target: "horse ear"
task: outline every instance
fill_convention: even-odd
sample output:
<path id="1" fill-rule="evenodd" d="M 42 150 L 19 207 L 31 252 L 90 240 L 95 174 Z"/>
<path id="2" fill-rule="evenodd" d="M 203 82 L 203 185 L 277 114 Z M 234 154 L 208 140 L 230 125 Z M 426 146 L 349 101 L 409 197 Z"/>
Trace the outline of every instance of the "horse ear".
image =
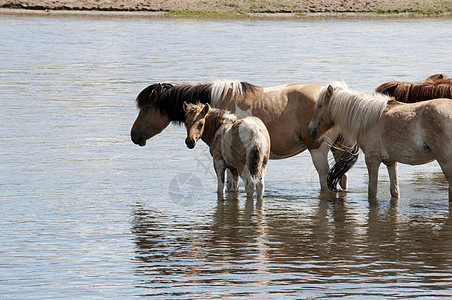
<path id="1" fill-rule="evenodd" d="M 202 112 L 205 116 L 209 111 L 210 109 L 210 106 L 207 102 L 207 104 L 205 104 L 203 109 Z"/>
<path id="2" fill-rule="evenodd" d="M 187 112 L 188 108 L 188 106 L 187 102 L 184 101 L 183 106 L 184 111 Z"/>
<path id="3" fill-rule="evenodd" d="M 328 85 L 327 90 L 328 96 L 331 96 L 333 94 L 334 88 L 330 85 Z"/>
<path id="4" fill-rule="evenodd" d="M 158 83 L 154 89 L 154 91 L 153 92 L 155 96 L 157 96 L 161 94 L 163 88 L 161 83 Z"/>

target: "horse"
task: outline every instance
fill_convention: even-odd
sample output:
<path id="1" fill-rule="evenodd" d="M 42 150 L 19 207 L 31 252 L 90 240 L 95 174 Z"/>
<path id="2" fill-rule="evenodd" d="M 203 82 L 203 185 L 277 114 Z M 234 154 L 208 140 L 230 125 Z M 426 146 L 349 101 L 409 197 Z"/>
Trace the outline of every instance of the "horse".
<path id="1" fill-rule="evenodd" d="M 433 99 L 438 98 L 452 98 L 452 79 L 443 74 L 436 74 L 431 76 L 421 83 L 416 83 L 393 81 L 384 83 L 378 87 L 377 86 L 376 92 L 395 97 L 396 100 L 402 102 L 411 103 Z"/>
<path id="2" fill-rule="evenodd" d="M 330 148 L 337 162 L 345 150 L 332 145 L 336 142 L 340 143 L 339 134 L 334 131 L 329 132 L 322 141 L 312 139 L 307 132 L 309 122 L 314 113 L 315 107 L 315 97 L 322 85 L 309 83 L 293 84 L 268 88 L 259 87 L 246 82 L 238 81 L 217 80 L 208 83 L 195 85 L 183 84 L 175 85 L 167 83 L 159 83 L 150 85 L 140 92 L 136 99 L 136 104 L 140 111 L 131 129 L 131 138 L 134 143 L 142 146 L 146 145 L 146 140 L 161 132 L 172 122 L 179 123 L 185 123 L 185 113 L 183 109 L 183 103 L 208 103 L 211 107 L 229 110 L 239 118 L 254 116 L 260 118 L 267 127 L 271 140 L 271 148 L 270 159 L 282 159 L 294 156 L 308 149 L 311 155 L 313 163 L 318 173 L 321 189 L 327 190 L 327 178 L 329 170 L 328 159 L 328 152 Z M 347 175 L 341 177 L 341 185 L 342 189 L 347 189 Z"/>
<path id="3" fill-rule="evenodd" d="M 393 81 L 382 84 L 376 89 L 375 93 L 382 93 L 393 97 L 398 101 L 408 103 L 412 103 L 439 98 L 452 98 L 452 80 L 446 74 L 435 74 L 428 77 L 423 83 L 414 83 Z M 340 159 L 333 167 L 330 171 L 327 178 L 327 185 L 330 190 L 336 190 L 337 183 L 345 172 L 346 173 L 354 164 L 354 161 L 350 159 Z M 357 155 L 359 151 L 358 146 L 349 153 L 344 153 L 344 158 L 348 155 Z"/>
<path id="4" fill-rule="evenodd" d="M 399 198 L 399 191 L 397 173 L 397 162 L 413 165 L 423 164 L 436 160 L 439 164 L 449 184 L 449 201 L 452 202 L 452 100 L 443 98 L 408 104 L 396 101 L 395 99 L 383 94 L 364 94 L 350 90 L 344 82 L 335 82 L 321 89 L 316 106 L 316 111 L 309 125 L 308 132 L 316 140 L 332 128 L 337 127 L 348 142 L 357 142 L 364 154 L 369 176 L 368 191 L 369 198 L 376 198 L 379 164 L 384 163 L 387 167 L 390 180 L 390 192 L 392 197 Z"/>
<path id="5" fill-rule="evenodd" d="M 267 165 L 270 154 L 270 137 L 265 125 L 260 119 L 250 116 L 238 120 L 236 116 L 224 110 L 213 108 L 208 104 L 190 104 L 184 103 L 184 110 L 186 113 L 186 118 L 185 122 L 187 130 L 186 146 L 191 149 L 194 148 L 197 141 L 201 138 L 209 147 L 218 181 L 218 186 L 217 190 L 218 196 L 222 198 L 224 195 L 224 174 L 226 169 L 230 170 L 234 178 L 234 182 L 237 183 L 239 175 L 244 182 L 247 197 L 252 198 L 254 191 L 254 180 L 256 183 L 256 193 L 258 198 L 262 198 L 264 191 L 264 179 Z M 237 190 L 238 186 L 234 186 L 234 190 Z"/>

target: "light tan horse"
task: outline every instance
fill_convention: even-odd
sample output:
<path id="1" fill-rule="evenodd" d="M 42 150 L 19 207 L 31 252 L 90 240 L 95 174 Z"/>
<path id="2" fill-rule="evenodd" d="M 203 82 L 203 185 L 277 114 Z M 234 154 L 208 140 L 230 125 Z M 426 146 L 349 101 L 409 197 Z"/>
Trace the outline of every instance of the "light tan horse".
<path id="1" fill-rule="evenodd" d="M 226 109 L 240 118 L 248 116 L 255 116 L 261 119 L 268 129 L 271 139 L 271 159 L 281 159 L 291 157 L 300 153 L 307 149 L 309 150 L 315 167 L 319 175 L 321 190 L 327 190 L 327 176 L 329 171 L 328 158 L 328 152 L 330 148 L 338 139 L 339 135 L 333 131 L 328 133 L 324 141 L 314 140 L 310 137 L 307 131 L 309 122 L 314 113 L 316 95 L 323 86 L 316 84 L 293 84 L 270 88 L 261 88 L 245 82 L 235 81 L 215 81 L 204 84 L 192 85 L 153 84 L 144 89 L 138 96 L 136 102 L 140 111 L 131 131 L 132 142 L 142 146 L 146 145 L 146 140 L 159 133 L 172 122 L 185 122 L 184 102 L 193 103 L 209 103 L 212 107 Z M 344 151 L 332 149 L 336 160 L 342 155 Z M 343 175 L 341 186 L 346 190 L 347 178 Z"/>
<path id="2" fill-rule="evenodd" d="M 376 197 L 379 165 L 383 163 L 387 166 L 390 180 L 390 187 L 391 197 L 399 198 L 399 191 L 397 175 L 397 162 L 413 165 L 424 164 L 436 159 L 449 183 L 449 201 L 452 201 L 452 101 L 448 99 L 437 99 L 410 104 L 402 103 L 382 94 L 369 95 L 351 91 L 345 83 L 335 82 L 321 90 L 317 103 L 317 109 L 309 125 L 309 132 L 312 137 L 317 139 L 334 127 L 338 127 L 342 135 L 351 142 L 357 142 L 364 153 L 369 176 L 368 195 L 371 199 Z"/>
<path id="3" fill-rule="evenodd" d="M 209 146 L 210 152 L 213 158 L 214 167 L 218 181 L 218 194 L 221 199 L 224 195 L 225 170 L 229 169 L 234 177 L 234 182 L 238 184 L 238 177 L 240 176 L 244 182 L 247 197 L 252 197 L 254 192 L 254 182 L 256 182 L 256 193 L 258 198 L 262 198 L 264 191 L 264 180 L 267 164 L 270 154 L 270 137 L 264 123 L 259 119 L 255 117 L 247 117 L 237 120 L 236 116 L 224 110 L 210 108 L 210 104 L 190 104 L 184 103 L 184 109 L 186 113 L 186 121 L 187 133 L 186 144 L 188 148 L 192 149 L 200 138 Z M 237 189 L 236 185 L 233 189 Z"/>

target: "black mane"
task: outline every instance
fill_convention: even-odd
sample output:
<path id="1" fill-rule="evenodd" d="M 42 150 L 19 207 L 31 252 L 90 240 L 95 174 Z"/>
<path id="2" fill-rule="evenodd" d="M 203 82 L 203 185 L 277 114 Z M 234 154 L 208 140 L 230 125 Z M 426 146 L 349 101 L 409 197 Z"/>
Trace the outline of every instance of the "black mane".
<path id="1" fill-rule="evenodd" d="M 209 83 L 194 85 L 185 84 L 175 85 L 169 83 L 153 84 L 147 87 L 138 94 L 136 101 L 137 106 L 141 109 L 149 104 L 158 109 L 163 113 L 167 114 L 172 122 L 185 122 L 185 112 L 183 109 L 183 102 L 192 103 L 207 103 L 212 104 L 211 92 L 212 90 L 212 82 Z M 241 88 L 244 95 L 246 97 L 248 91 L 257 87 L 246 82 L 241 82 Z M 153 94 L 154 90 L 160 85 L 162 86 L 162 90 L 157 99 L 154 99 Z"/>
<path id="2" fill-rule="evenodd" d="M 168 115 L 171 121 L 176 122 L 185 122 L 185 112 L 183 109 L 183 102 L 192 103 L 211 103 L 211 83 L 195 85 L 182 84 L 180 85 L 174 85 L 167 83 L 162 83 L 162 91 L 155 103 L 152 94 L 159 84 L 153 84 L 141 91 L 136 100 L 137 105 L 140 109 L 152 102 L 155 108 Z"/>
<path id="3" fill-rule="evenodd" d="M 165 91 L 159 98 L 157 102 L 157 106 L 162 112 L 167 113 L 171 121 L 180 122 L 185 122 L 185 112 L 183 108 L 183 102 L 192 103 L 207 103 L 211 104 L 211 84 L 209 83 L 191 86 L 193 85 L 177 85 L 172 88 Z"/>

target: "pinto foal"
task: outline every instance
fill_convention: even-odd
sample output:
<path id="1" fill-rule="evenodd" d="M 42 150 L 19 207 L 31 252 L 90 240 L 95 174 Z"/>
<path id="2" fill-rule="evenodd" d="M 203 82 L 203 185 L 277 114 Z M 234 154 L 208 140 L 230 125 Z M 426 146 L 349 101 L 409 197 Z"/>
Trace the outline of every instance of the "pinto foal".
<path id="1" fill-rule="evenodd" d="M 209 146 L 211 154 L 213 158 L 214 167 L 218 181 L 218 186 L 217 190 L 219 197 L 223 197 L 224 193 L 224 174 L 226 169 L 230 170 L 234 178 L 236 185 L 232 188 L 237 191 L 238 185 L 238 177 L 240 176 L 244 182 L 247 197 L 252 197 L 254 192 L 254 180 L 256 183 L 256 193 L 258 198 L 262 198 L 264 191 L 264 177 L 266 172 L 266 168 L 270 153 L 270 138 L 266 127 L 262 121 L 255 117 L 248 117 L 237 120 L 236 116 L 224 110 L 213 108 L 208 104 L 190 104 L 184 103 L 184 109 L 186 113 L 186 121 L 187 133 L 186 144 L 188 148 L 192 149 L 200 138 Z"/>

